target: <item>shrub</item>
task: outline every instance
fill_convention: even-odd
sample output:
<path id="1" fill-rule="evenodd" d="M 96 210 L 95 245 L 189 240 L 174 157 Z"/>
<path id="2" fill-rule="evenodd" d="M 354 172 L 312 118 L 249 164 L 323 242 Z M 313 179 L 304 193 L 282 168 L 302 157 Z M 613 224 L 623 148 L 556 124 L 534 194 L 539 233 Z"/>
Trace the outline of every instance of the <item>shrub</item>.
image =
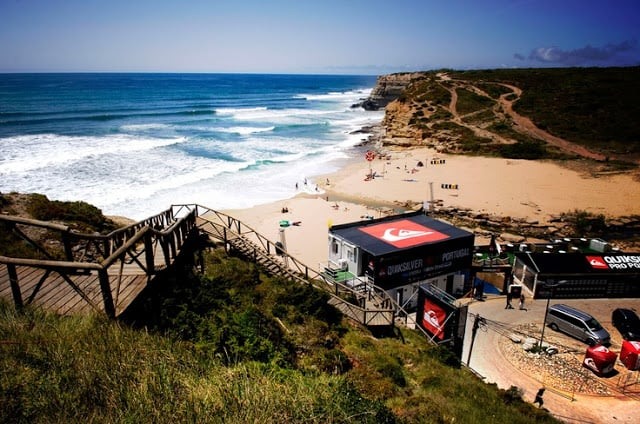
<path id="1" fill-rule="evenodd" d="M 604 233 L 607 228 L 605 217 L 603 214 L 594 215 L 584 210 L 576 210 L 567 214 L 563 214 L 566 220 L 572 224 L 575 236 L 594 235 Z"/>
<path id="2" fill-rule="evenodd" d="M 58 220 L 58 221 L 82 223 L 101 230 L 107 222 L 101 210 L 94 206 L 82 201 L 69 202 L 59 201 L 50 201 L 46 196 L 39 194 L 34 194 L 30 196 L 27 206 L 27 211 L 36 219 L 45 221 Z"/>
<path id="3" fill-rule="evenodd" d="M 337 348 L 323 351 L 316 359 L 318 368 L 323 371 L 328 373 L 337 375 L 345 373 L 351 369 L 351 364 L 346 354 Z"/>
<path id="4" fill-rule="evenodd" d="M 500 146 L 499 149 L 501 156 L 512 159 L 527 159 L 531 160 L 543 158 L 547 156 L 547 151 L 544 144 L 542 142 L 532 141 L 519 141 L 514 144 Z"/>

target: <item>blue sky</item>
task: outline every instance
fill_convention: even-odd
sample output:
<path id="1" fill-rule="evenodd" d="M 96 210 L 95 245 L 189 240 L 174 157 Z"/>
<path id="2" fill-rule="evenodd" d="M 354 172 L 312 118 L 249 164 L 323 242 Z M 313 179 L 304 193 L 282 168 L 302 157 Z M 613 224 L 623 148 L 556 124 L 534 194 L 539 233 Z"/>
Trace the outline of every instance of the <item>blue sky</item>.
<path id="1" fill-rule="evenodd" d="M 516 67 L 576 66 L 623 66 L 640 64 L 640 0 L 465 0 L 313 0 L 228 0 L 222 1 L 100 0 L 0 0 L 0 72 L 226 72 L 380 74 L 394 72 L 443 68 L 466 69 Z"/>

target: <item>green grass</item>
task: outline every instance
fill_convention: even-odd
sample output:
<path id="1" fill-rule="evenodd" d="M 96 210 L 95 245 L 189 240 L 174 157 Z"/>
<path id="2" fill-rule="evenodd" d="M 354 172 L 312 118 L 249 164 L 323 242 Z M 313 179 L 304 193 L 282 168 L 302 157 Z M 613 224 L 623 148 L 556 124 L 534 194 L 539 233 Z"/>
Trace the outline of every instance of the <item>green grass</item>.
<path id="1" fill-rule="evenodd" d="M 495 103 L 492 99 L 482 96 L 463 88 L 456 89 L 457 97 L 456 109 L 459 114 L 464 115 L 484 109 L 491 108 Z"/>
<path id="2" fill-rule="evenodd" d="M 512 93 L 512 90 L 499 84 L 487 82 L 480 82 L 476 85 L 485 92 L 492 98 L 498 100 L 502 94 Z"/>
<path id="3" fill-rule="evenodd" d="M 447 106 L 451 100 L 451 96 L 450 92 L 432 77 L 428 77 L 414 81 L 406 88 L 404 94 L 398 99 L 401 101 L 408 101 L 408 100 L 422 103 L 426 102 L 430 105 L 434 105 Z"/>
<path id="4" fill-rule="evenodd" d="M 458 71 L 451 73 L 451 77 L 480 82 L 485 88 L 488 83 L 502 82 L 516 85 L 523 90 L 523 97 L 513 107 L 519 114 L 529 117 L 539 127 L 557 136 L 582 145 L 621 155 L 640 153 L 640 123 L 637 118 L 640 114 L 640 105 L 637 100 L 637 94 L 640 90 L 640 67 L 628 67 L 624 68 L 577 68 Z"/>
<path id="5" fill-rule="evenodd" d="M 224 367 L 209 351 L 196 348 L 193 344 L 132 329 L 94 317 L 78 318 L 62 318 L 31 311 L 19 314 L 3 303 L 0 307 L 0 336 L 2 340 L 0 362 L 0 422 L 26 423 L 135 422 L 171 423 L 176 422 L 254 422 L 275 423 L 378 422 L 390 413 L 382 404 L 362 398 L 344 377 L 321 373 L 305 373 L 247 360 Z"/>
<path id="6" fill-rule="evenodd" d="M 449 351 L 430 346 L 421 334 L 404 329 L 401 337 L 378 338 L 366 330 L 342 321 L 339 313 L 326 303 L 326 295 L 312 288 L 266 277 L 254 266 L 216 251 L 206 257 L 207 275 L 199 276 L 184 271 L 155 282 L 158 288 L 134 306 L 119 323 L 92 316 L 63 318 L 29 309 L 19 312 L 2 303 L 0 310 L 0 422 L 145 422 L 384 423 L 450 422 L 475 423 L 511 422 L 516 423 L 555 422 L 549 415 L 523 401 L 515 388 L 506 392 L 486 384 L 459 366 Z M 188 269 L 186 262 L 177 269 Z"/>
<path id="7" fill-rule="evenodd" d="M 443 121 L 433 125 L 433 130 L 442 130 L 447 131 L 459 139 L 458 140 L 455 146 L 459 149 L 457 153 L 493 156 L 496 155 L 495 147 L 491 146 L 491 140 L 483 137 L 476 136 L 473 131 L 465 127 L 452 122 Z"/>
<path id="8" fill-rule="evenodd" d="M 110 231 L 115 229 L 115 226 L 103 215 L 101 210 L 92 205 L 82 201 L 64 201 L 50 200 L 45 196 L 41 194 L 30 194 L 27 206 L 27 210 L 34 219 L 46 221 L 66 221 L 76 229 L 83 231 Z"/>

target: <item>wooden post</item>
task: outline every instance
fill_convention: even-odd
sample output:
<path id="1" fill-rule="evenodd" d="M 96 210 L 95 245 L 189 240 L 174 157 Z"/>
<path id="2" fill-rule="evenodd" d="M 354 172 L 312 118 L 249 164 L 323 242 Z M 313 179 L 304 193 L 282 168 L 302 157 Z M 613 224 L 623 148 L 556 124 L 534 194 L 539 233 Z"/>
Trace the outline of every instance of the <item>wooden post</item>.
<path id="1" fill-rule="evenodd" d="M 101 291 L 102 293 L 105 312 L 108 318 L 113 319 L 116 317 L 115 308 L 111 291 L 108 272 L 105 268 L 99 271 L 99 279 Z"/>
<path id="2" fill-rule="evenodd" d="M 167 264 L 168 268 L 171 264 L 171 259 L 175 258 L 177 256 L 176 239 L 176 232 L 174 231 L 166 236 L 169 238 L 169 242 L 171 250 L 171 255 L 168 259 Z"/>
<path id="3" fill-rule="evenodd" d="M 286 268 L 289 268 L 288 256 L 287 249 L 285 233 L 285 228 L 280 228 L 279 231 L 280 237 L 280 241 L 282 245 L 283 256 L 284 262 Z"/>
<path id="4" fill-rule="evenodd" d="M 171 262 L 170 251 L 166 236 L 159 236 L 159 238 L 163 252 L 166 266 L 169 267 Z"/>
<path id="5" fill-rule="evenodd" d="M 145 236 L 144 240 L 145 250 L 145 255 L 147 270 L 147 274 L 150 275 L 155 274 L 155 268 L 154 255 L 152 237 L 152 232 L 148 230 Z"/>
<path id="6" fill-rule="evenodd" d="M 7 264 L 8 271 L 11 289 L 15 304 L 18 309 L 23 307 L 23 301 L 20 288 L 19 286 L 17 273 L 16 268 L 14 264 Z"/>
<path id="7" fill-rule="evenodd" d="M 483 322 L 483 318 L 479 315 L 476 315 L 473 325 L 472 331 L 472 335 L 467 359 L 467 367 L 470 368 L 470 361 L 474 343 L 478 328 L 479 328 L 481 322 Z"/>
<path id="8" fill-rule="evenodd" d="M 433 182 L 429 182 L 430 190 L 430 198 L 429 211 L 433 211 L 434 209 L 434 195 L 433 186 Z"/>
<path id="9" fill-rule="evenodd" d="M 66 231 L 61 234 L 62 238 L 63 246 L 64 246 L 65 254 L 67 260 L 72 262 L 74 261 L 69 238 L 69 231 Z"/>

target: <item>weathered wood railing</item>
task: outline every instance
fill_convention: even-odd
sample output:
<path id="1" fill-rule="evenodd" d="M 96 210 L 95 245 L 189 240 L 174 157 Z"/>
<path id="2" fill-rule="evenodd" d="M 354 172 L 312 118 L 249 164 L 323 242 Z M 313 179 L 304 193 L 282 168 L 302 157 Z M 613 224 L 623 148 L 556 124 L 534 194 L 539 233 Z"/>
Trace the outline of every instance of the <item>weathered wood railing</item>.
<path id="1" fill-rule="evenodd" d="M 74 275 L 93 275 L 100 288 L 104 312 L 111 317 L 116 316 L 121 283 L 125 274 L 135 273 L 149 278 L 162 269 L 171 265 L 189 237 L 200 232 L 206 233 L 210 238 L 222 242 L 226 249 L 242 246 L 254 260 L 260 256 L 277 265 L 280 275 L 305 284 L 310 284 L 329 293 L 331 303 L 351 318 L 366 325 L 394 325 L 395 311 L 401 309 L 385 291 L 371 284 L 366 284 L 365 290 L 357 289 L 335 281 L 321 272 L 301 262 L 283 250 L 273 242 L 242 222 L 228 215 L 200 205 L 190 204 L 186 205 L 173 205 L 170 209 L 106 235 L 77 233 L 66 226 L 0 214 L 0 221 L 40 252 L 47 259 L 25 259 L 0 256 L 0 264 L 6 264 L 13 299 L 16 305 L 21 306 L 32 302 L 43 284 L 57 275 L 94 309 L 100 309 L 86 292 L 74 282 Z M 27 234 L 22 227 L 39 227 L 58 235 L 64 258 L 58 261 L 59 254 L 50 251 Z M 25 302 L 22 283 L 16 267 L 28 267 L 44 270 Z"/>
<path id="2" fill-rule="evenodd" d="M 16 305 L 20 307 L 33 301 L 44 283 L 58 281 L 57 275 L 94 309 L 101 310 L 87 293 L 92 290 L 90 286 L 84 290 L 75 282 L 76 276 L 92 276 L 99 285 L 103 303 L 103 310 L 110 317 L 115 317 L 124 274 L 141 275 L 149 279 L 160 270 L 171 266 L 186 241 L 196 230 L 195 211 L 178 219 L 174 218 L 172 208 L 159 214 L 106 235 L 77 233 L 66 226 L 0 214 L 0 222 L 40 252 L 47 259 L 31 259 L 0 256 L 0 264 L 6 265 L 12 297 Z M 57 255 L 27 235 L 26 227 L 38 227 L 46 230 L 51 234 L 57 234 L 61 242 L 64 260 L 56 260 Z M 42 273 L 25 302 L 22 283 L 17 267 L 38 268 Z"/>
<path id="3" fill-rule="evenodd" d="M 396 307 L 399 308 L 388 294 L 382 289 L 373 285 L 367 285 L 367 290 L 362 291 L 334 281 L 325 274 L 303 263 L 284 251 L 273 242 L 243 222 L 221 212 L 213 210 L 201 205 L 173 205 L 174 216 L 178 216 L 185 213 L 196 212 L 198 219 L 198 229 L 211 237 L 223 243 L 227 249 L 239 239 L 252 244 L 253 250 L 252 254 L 254 259 L 261 254 L 269 256 L 271 260 L 280 264 L 281 275 L 304 284 L 310 284 L 329 293 L 331 297 L 330 302 L 348 316 L 357 321 L 366 325 L 393 325 Z"/>

